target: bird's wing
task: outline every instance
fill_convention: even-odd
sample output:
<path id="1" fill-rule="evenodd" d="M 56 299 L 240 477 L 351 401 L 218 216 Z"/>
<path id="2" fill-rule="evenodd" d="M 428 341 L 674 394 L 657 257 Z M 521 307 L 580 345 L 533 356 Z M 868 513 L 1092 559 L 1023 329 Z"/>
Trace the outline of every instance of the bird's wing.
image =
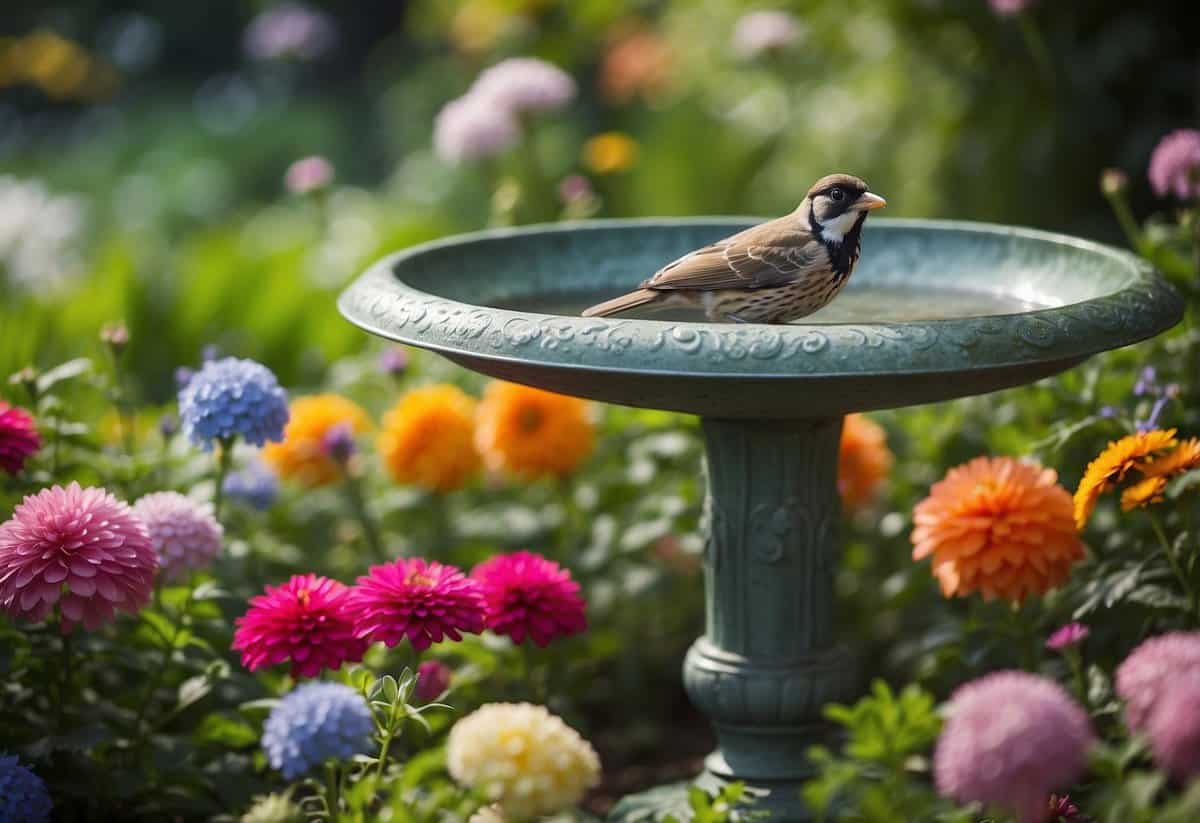
<path id="1" fill-rule="evenodd" d="M 828 266 L 828 254 L 823 244 L 807 233 L 779 229 L 769 224 L 764 224 L 690 253 L 667 265 L 642 284 L 645 288 L 664 290 L 707 290 L 733 288 L 759 288 L 783 285 L 803 278 L 812 272 Z"/>

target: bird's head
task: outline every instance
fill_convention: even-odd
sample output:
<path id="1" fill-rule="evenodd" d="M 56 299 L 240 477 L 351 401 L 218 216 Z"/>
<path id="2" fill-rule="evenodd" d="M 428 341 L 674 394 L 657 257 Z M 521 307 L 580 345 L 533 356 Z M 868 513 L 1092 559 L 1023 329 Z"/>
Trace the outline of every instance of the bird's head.
<path id="1" fill-rule="evenodd" d="M 833 174 L 822 178 L 811 186 L 800 209 L 807 205 L 811 223 L 824 241 L 836 244 L 857 224 L 861 223 L 869 211 L 884 207 L 887 203 L 883 198 L 869 191 L 865 182 L 849 174 Z"/>

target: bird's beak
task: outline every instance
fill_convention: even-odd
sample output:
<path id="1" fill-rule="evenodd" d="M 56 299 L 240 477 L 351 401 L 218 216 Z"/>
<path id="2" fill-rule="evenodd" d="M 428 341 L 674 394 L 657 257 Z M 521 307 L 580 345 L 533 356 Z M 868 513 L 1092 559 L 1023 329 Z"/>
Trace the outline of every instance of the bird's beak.
<path id="1" fill-rule="evenodd" d="M 885 207 L 888 204 L 884 198 L 868 191 L 862 194 L 855 205 L 859 209 L 865 211 L 873 210 Z"/>

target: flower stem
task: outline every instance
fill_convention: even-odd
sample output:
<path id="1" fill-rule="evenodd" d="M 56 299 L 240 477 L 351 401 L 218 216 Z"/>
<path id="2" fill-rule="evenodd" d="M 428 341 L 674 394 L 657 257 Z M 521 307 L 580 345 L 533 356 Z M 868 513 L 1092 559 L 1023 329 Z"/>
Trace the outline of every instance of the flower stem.
<path id="1" fill-rule="evenodd" d="M 1152 512 L 1147 512 L 1154 531 L 1159 541 L 1165 556 L 1173 572 L 1180 582 L 1189 599 L 1191 615 L 1195 618 L 1200 618 L 1200 598 L 1194 586 L 1180 565 L 1158 516 Z"/>
<path id="2" fill-rule="evenodd" d="M 1023 604 L 1013 604 L 1012 612 L 1016 627 L 1021 649 L 1022 668 L 1036 674 L 1038 667 L 1037 636 L 1035 622 L 1027 612 L 1028 605 Z"/>
<path id="3" fill-rule="evenodd" d="M 138 737 L 136 751 L 140 752 L 144 746 L 150 730 L 148 726 L 144 727 L 144 723 L 149 706 L 155 693 L 161 684 L 168 669 L 191 604 L 194 588 L 189 593 L 175 619 L 172 623 L 172 634 L 168 642 L 164 643 L 162 656 L 158 665 L 153 672 L 139 703 L 134 723 L 134 730 Z"/>
<path id="4" fill-rule="evenodd" d="M 326 805 L 331 823 L 336 823 L 340 818 L 340 777 L 337 765 L 333 761 L 326 763 Z"/>
<path id="5" fill-rule="evenodd" d="M 224 481 L 232 465 L 234 437 L 225 437 L 220 439 L 215 476 L 215 485 L 213 499 L 214 517 L 219 523 L 224 497 Z"/>
<path id="6" fill-rule="evenodd" d="M 1053 90 L 1055 82 L 1055 72 L 1049 49 L 1036 23 L 1029 14 L 1023 12 L 1018 15 L 1019 25 L 1027 47 L 1046 83 Z"/>
<path id="7" fill-rule="evenodd" d="M 1119 224 L 1132 248 L 1142 254 L 1144 245 L 1142 233 L 1122 192 L 1116 192 L 1107 195 L 1110 205 Z"/>
<path id="8" fill-rule="evenodd" d="M 388 559 L 378 527 L 367 506 L 366 500 L 362 490 L 360 479 L 348 470 L 343 472 L 343 488 L 348 505 L 353 515 L 361 525 L 364 539 L 374 557 L 383 563 Z"/>

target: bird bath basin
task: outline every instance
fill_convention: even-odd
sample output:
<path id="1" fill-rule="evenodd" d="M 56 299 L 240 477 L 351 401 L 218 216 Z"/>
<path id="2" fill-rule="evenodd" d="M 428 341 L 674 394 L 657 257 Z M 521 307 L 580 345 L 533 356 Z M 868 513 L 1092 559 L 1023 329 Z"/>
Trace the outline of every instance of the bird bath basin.
<path id="1" fill-rule="evenodd" d="M 853 698 L 857 681 L 851 653 L 833 639 L 832 603 L 839 517 L 836 472 L 842 417 L 847 413 L 928 403 L 1026 384 L 1076 365 L 1089 356 L 1155 336 L 1181 319 L 1181 299 L 1145 262 L 1126 252 L 1061 235 L 985 224 L 872 218 L 864 231 L 861 261 L 842 295 L 818 313 L 788 325 L 717 324 L 691 313 L 581 318 L 579 312 L 599 299 L 623 293 L 667 261 L 751 225 L 750 219 L 600 221 L 485 232 L 432 242 L 382 259 L 342 294 L 338 307 L 350 321 L 376 335 L 432 350 L 484 374 L 611 403 L 700 414 L 708 463 L 705 632 L 683 662 L 687 694 L 715 725 L 720 747 L 708 759 L 702 781 L 741 779 L 761 794 L 757 807 L 781 821 L 806 819 L 798 788 L 807 775 L 806 749 L 820 738 L 822 705 Z M 680 802 L 682 791 L 668 788 L 625 799 L 612 819 L 647 820 Z"/>

